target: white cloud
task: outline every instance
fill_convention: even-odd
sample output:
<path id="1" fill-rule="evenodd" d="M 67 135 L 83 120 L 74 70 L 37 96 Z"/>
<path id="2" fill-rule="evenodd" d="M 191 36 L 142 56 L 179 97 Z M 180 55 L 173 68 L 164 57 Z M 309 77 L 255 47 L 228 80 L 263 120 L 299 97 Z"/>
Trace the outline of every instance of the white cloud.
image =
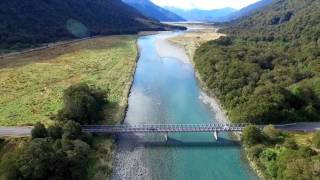
<path id="1" fill-rule="evenodd" d="M 217 9 L 226 7 L 230 7 L 234 8 L 239 9 L 256 2 L 260 0 L 150 0 L 160 6 L 168 6 L 181 8 L 186 9 Z"/>

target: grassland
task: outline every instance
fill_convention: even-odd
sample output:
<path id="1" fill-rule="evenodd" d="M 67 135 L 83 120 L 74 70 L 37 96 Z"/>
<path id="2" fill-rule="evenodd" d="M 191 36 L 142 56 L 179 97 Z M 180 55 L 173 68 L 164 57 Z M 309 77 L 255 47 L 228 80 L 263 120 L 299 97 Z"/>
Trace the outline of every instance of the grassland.
<path id="1" fill-rule="evenodd" d="M 113 36 L 111 37 L 102 37 L 79 42 L 72 44 L 55 47 L 0 59 L 0 125 L 4 126 L 25 125 L 31 125 L 38 121 L 48 124 L 51 122 L 51 118 L 62 107 L 62 96 L 64 89 L 73 84 L 83 82 L 100 87 L 109 91 L 109 100 L 111 105 L 107 111 L 107 121 L 118 121 L 123 115 L 124 109 L 127 103 L 127 95 L 131 82 L 132 75 L 136 64 L 135 60 L 137 53 L 135 42 L 136 36 Z"/>
<path id="2" fill-rule="evenodd" d="M 119 123 L 124 117 L 128 99 L 128 95 L 136 65 L 137 50 L 136 45 L 136 36 L 112 36 L 108 37 L 101 37 L 74 43 L 7 57 L 0 59 L 0 126 L 14 126 L 31 125 L 39 121 L 47 125 L 53 122 L 52 118 L 62 106 L 62 99 L 63 91 L 69 86 L 80 82 L 84 82 L 109 91 L 108 96 L 109 104 L 106 110 L 106 119 L 104 123 Z M 88 175 L 87 179 L 108 179 L 112 171 L 112 158 L 114 146 L 113 139 L 103 136 L 94 138 L 93 148 L 89 158 Z M 19 147 L 22 142 L 20 138 L 11 140 L 6 139 L 1 146 L 1 154 L 9 152 L 14 148 Z"/>

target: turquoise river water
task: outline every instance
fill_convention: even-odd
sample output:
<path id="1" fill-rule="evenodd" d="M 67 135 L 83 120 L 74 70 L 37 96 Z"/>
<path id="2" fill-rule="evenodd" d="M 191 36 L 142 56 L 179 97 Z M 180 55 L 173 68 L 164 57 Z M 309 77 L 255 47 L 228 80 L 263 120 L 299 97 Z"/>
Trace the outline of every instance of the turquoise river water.
<path id="1" fill-rule="evenodd" d="M 150 135 L 137 134 L 123 135 L 118 138 L 118 145 L 115 162 L 115 171 L 113 177 L 114 180 L 123 179 L 186 180 L 246 180 L 257 179 L 256 175 L 251 171 L 242 155 L 241 148 L 238 142 L 231 140 L 228 134 L 219 134 L 219 141 L 215 141 L 212 134 L 208 133 L 183 133 L 179 134 L 169 134 L 169 140 L 166 144 L 162 135 Z M 180 123 L 182 124 L 215 123 L 215 114 L 209 105 L 205 104 L 201 99 L 201 90 L 198 85 L 192 65 L 175 58 L 162 58 L 158 55 L 156 47 L 156 40 L 164 34 L 160 34 L 140 37 L 138 43 L 140 51 L 140 55 L 129 100 L 129 106 L 126 119 L 124 121 L 125 124 L 159 124 L 163 123 L 174 124 Z M 180 33 L 171 32 L 172 36 Z"/>

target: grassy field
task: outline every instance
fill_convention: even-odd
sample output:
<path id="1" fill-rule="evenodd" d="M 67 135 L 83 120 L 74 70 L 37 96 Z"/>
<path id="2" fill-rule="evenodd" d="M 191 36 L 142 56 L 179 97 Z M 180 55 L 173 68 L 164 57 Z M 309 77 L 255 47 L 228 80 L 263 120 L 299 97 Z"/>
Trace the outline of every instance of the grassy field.
<path id="1" fill-rule="evenodd" d="M 69 86 L 81 82 L 85 82 L 109 91 L 108 101 L 110 102 L 106 110 L 106 119 L 104 123 L 118 123 L 123 119 L 128 99 L 128 95 L 136 65 L 137 50 L 136 45 L 136 36 L 110 36 L 97 38 L 60 46 L 13 56 L 0 59 L 0 126 L 14 126 L 31 125 L 36 122 L 40 121 L 47 125 L 53 122 L 52 118 L 62 106 L 62 99 L 63 91 Z M 113 139 L 103 136 L 94 138 L 93 146 L 88 168 L 88 179 L 108 179 L 112 171 L 112 157 L 114 146 Z M 19 146 L 23 141 L 19 139 L 6 140 L 4 145 L 2 142 L 1 154 L 8 152 Z"/>
<path id="2" fill-rule="evenodd" d="M 51 122 L 50 118 L 55 115 L 62 105 L 62 96 L 64 89 L 73 84 L 83 82 L 97 86 L 103 89 L 109 90 L 109 100 L 111 105 L 107 111 L 108 116 L 106 120 L 119 121 L 123 115 L 123 110 L 127 103 L 127 95 L 131 82 L 132 75 L 136 64 L 135 60 L 137 53 L 135 42 L 136 36 L 112 36 L 92 39 L 71 44 L 4 58 L 0 59 L 0 125 L 4 126 L 23 125 L 31 125 L 38 121 L 48 124 Z"/>

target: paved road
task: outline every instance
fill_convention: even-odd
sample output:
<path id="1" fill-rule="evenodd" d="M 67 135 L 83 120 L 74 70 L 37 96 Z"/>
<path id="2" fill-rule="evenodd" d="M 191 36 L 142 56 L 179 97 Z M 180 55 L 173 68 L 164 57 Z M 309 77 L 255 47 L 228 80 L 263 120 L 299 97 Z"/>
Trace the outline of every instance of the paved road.
<path id="1" fill-rule="evenodd" d="M 282 130 L 287 131 L 309 132 L 312 132 L 320 130 L 320 122 L 314 122 L 312 123 L 296 123 L 281 125 L 276 125 L 275 127 Z M 32 127 L 28 126 L 30 127 L 0 127 L 0 137 L 9 136 L 28 136 L 32 133 L 31 132 Z"/>
<path id="2" fill-rule="evenodd" d="M 32 127 L 28 127 L 30 126 L 26 127 L 0 127 L 0 137 L 13 136 L 28 136 L 32 133 L 31 132 Z"/>
<path id="3" fill-rule="evenodd" d="M 313 122 L 309 123 L 295 123 L 283 125 L 276 125 L 275 127 L 282 130 L 287 131 L 291 131 L 308 132 L 312 132 L 320 130 L 320 122 Z"/>

